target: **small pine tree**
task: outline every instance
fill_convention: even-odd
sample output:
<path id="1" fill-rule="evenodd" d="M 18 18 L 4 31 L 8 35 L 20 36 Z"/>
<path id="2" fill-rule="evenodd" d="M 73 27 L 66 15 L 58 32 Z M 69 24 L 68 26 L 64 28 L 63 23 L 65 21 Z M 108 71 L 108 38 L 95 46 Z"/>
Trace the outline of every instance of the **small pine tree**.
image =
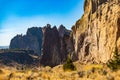
<path id="1" fill-rule="evenodd" d="M 110 69 L 115 70 L 120 69 L 120 56 L 118 50 L 118 48 L 116 46 L 115 49 L 113 59 L 109 60 L 107 64 L 107 65 Z"/>
<path id="2" fill-rule="evenodd" d="M 76 67 L 75 66 L 70 58 L 71 57 L 68 57 L 64 65 L 63 66 L 63 70 L 66 71 L 70 70 L 71 71 L 76 70 Z"/>

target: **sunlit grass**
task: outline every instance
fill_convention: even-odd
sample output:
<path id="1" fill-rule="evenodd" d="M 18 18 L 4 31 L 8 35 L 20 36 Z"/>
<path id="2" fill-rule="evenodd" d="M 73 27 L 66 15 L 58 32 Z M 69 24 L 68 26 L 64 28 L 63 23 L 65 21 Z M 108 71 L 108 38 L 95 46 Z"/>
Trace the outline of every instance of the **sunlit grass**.
<path id="1" fill-rule="evenodd" d="M 12 68 L 6 67 L 0 69 L 0 80 L 109 80 L 106 78 L 114 78 L 114 80 L 120 80 L 120 70 L 119 70 L 115 72 L 111 72 L 111 70 L 107 67 L 103 66 L 105 65 L 97 64 L 89 64 L 83 65 L 85 64 L 80 64 L 77 62 L 75 62 L 74 65 L 76 66 L 77 70 L 73 71 L 64 71 L 63 69 L 63 65 L 55 66 L 57 67 L 52 68 L 48 66 L 47 67 L 35 68 L 23 70 L 17 70 L 16 68 Z M 82 76 L 81 78 L 81 74 L 79 73 L 83 72 Z M 105 69 L 106 73 L 104 71 Z M 94 69 L 95 71 L 92 70 Z"/>
<path id="2" fill-rule="evenodd" d="M 91 65 L 86 65 L 84 68 L 84 70 L 89 70 L 93 68 L 102 69 L 103 67 L 103 65 L 97 64 L 89 64 Z"/>

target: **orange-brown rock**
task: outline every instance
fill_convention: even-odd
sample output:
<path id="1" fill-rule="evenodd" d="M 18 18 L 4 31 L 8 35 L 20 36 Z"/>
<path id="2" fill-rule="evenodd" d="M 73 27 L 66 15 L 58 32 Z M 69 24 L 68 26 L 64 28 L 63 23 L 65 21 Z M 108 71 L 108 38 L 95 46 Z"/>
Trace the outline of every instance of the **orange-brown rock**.
<path id="1" fill-rule="evenodd" d="M 105 63 L 111 58 L 113 54 L 116 44 L 120 50 L 120 0 L 85 0 L 84 13 L 84 14 L 81 19 L 77 21 L 75 25 L 72 27 L 73 31 L 73 34 L 75 42 L 75 50 L 76 54 L 80 57 L 78 57 L 80 61 L 88 62 L 89 61 L 100 63 L 100 62 Z"/>

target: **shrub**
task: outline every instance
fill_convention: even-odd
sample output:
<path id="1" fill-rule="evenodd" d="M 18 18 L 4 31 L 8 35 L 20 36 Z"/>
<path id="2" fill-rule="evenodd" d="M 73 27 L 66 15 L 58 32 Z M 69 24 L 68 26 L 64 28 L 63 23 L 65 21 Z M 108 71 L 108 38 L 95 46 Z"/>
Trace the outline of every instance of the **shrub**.
<path id="1" fill-rule="evenodd" d="M 10 73 L 8 77 L 8 80 L 11 80 L 12 76 L 13 78 L 13 73 Z"/>
<path id="2" fill-rule="evenodd" d="M 71 57 L 68 57 L 64 65 L 63 66 L 63 70 L 66 71 L 70 70 L 71 71 L 76 70 L 76 68 L 73 63 L 71 59 L 69 58 Z"/>
<path id="3" fill-rule="evenodd" d="M 120 56 L 118 50 L 118 48 L 116 46 L 115 49 L 113 59 L 109 60 L 107 64 L 107 65 L 111 70 L 115 70 L 120 69 Z"/>
<path id="4" fill-rule="evenodd" d="M 78 74 L 81 79 L 85 74 L 85 71 L 79 71 Z"/>

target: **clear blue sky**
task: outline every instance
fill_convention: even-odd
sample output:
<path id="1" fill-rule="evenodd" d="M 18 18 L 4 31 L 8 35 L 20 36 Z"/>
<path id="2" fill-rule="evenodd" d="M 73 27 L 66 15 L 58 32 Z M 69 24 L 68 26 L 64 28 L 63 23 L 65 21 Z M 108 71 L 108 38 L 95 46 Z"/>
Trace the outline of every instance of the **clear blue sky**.
<path id="1" fill-rule="evenodd" d="M 60 26 L 58 25 L 62 24 L 66 26 L 66 28 L 71 29 L 71 26 L 74 25 L 77 20 L 82 16 L 83 12 L 83 10 L 84 0 L 0 0 L 0 46 L 9 45 L 11 38 L 12 38 L 17 34 L 25 34 L 27 30 L 27 28 L 34 26 L 42 27 L 48 23 L 52 25 Z"/>

